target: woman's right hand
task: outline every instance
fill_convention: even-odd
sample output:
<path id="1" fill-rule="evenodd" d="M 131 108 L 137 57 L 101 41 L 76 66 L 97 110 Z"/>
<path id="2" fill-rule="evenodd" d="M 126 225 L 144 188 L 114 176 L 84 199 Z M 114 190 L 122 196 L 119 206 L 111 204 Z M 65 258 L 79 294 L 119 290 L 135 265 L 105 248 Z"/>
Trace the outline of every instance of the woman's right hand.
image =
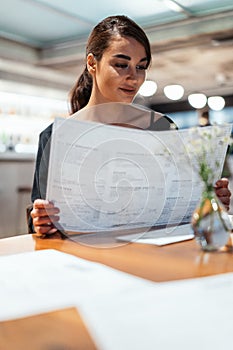
<path id="1" fill-rule="evenodd" d="M 43 236 L 49 234 L 53 234 L 58 231 L 56 227 L 55 228 L 54 223 L 59 221 L 59 217 L 57 214 L 59 213 L 59 209 L 55 207 L 53 203 L 46 200 L 40 199 L 36 199 L 33 204 L 33 208 L 31 212 L 31 216 L 33 220 L 33 224 L 34 228 L 35 231 L 38 236 Z"/>

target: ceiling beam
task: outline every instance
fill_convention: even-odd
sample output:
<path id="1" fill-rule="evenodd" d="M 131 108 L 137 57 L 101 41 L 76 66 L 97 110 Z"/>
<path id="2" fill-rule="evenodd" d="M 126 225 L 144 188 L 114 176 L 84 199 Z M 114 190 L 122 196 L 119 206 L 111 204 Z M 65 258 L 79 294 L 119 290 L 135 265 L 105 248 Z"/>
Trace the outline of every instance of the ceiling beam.
<path id="1" fill-rule="evenodd" d="M 39 58 L 39 54 L 38 50 L 28 45 L 19 43 L 14 41 L 3 38 L 0 37 L 0 57 L 4 59 L 9 59 L 13 61 L 20 62 L 24 62 L 28 63 L 35 64 L 38 62 Z"/>
<path id="2" fill-rule="evenodd" d="M 227 11 L 225 12 L 219 13 L 206 16 L 194 17 L 187 19 L 155 26 L 146 27 L 144 28 L 152 44 L 155 43 L 159 43 L 167 40 L 171 41 L 175 39 L 182 38 L 184 39 L 190 37 L 201 34 L 209 34 L 215 32 L 220 32 L 225 31 L 232 30 L 233 26 L 233 11 Z"/>
<path id="3" fill-rule="evenodd" d="M 225 31 L 232 30 L 233 19 L 233 11 L 229 11 L 227 12 L 200 17 L 191 18 L 172 23 L 169 23 L 157 26 L 144 27 L 151 43 L 152 51 L 155 46 L 157 53 L 160 47 L 164 50 L 166 49 L 166 44 L 170 43 L 171 44 L 175 42 L 175 40 L 182 40 L 189 44 L 188 38 L 203 34 L 209 35 L 214 32 L 221 33 Z M 39 60 L 41 65 L 51 65 L 72 62 L 79 62 L 84 60 L 85 56 L 85 47 L 87 38 L 82 38 L 82 40 L 72 40 L 45 48 L 40 51 L 40 58 Z"/>
<path id="4" fill-rule="evenodd" d="M 59 89 L 70 89 L 74 82 L 75 77 L 71 74 L 64 72 L 53 70 L 48 68 L 35 66 L 30 64 L 26 63 L 19 62 L 16 64 L 12 61 L 0 59 L 0 75 L 1 79 L 14 81 L 18 81 L 38 85 L 51 86 L 55 87 Z"/>
<path id="5" fill-rule="evenodd" d="M 165 5 L 171 10 L 177 12 L 185 14 L 188 17 L 192 17 L 195 15 L 192 12 L 178 2 L 174 0 L 162 0 Z"/>

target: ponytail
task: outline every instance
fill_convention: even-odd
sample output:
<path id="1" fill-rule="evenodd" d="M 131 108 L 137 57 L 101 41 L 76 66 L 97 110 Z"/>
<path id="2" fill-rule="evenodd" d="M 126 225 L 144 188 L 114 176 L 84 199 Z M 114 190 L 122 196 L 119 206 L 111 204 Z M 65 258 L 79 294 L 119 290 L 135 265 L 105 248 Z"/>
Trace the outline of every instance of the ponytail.
<path id="1" fill-rule="evenodd" d="M 85 67 L 85 69 L 72 89 L 70 93 L 70 98 L 71 114 L 75 113 L 76 112 L 86 106 L 90 98 L 92 89 L 92 77 L 89 73 L 87 69 L 87 67 Z"/>

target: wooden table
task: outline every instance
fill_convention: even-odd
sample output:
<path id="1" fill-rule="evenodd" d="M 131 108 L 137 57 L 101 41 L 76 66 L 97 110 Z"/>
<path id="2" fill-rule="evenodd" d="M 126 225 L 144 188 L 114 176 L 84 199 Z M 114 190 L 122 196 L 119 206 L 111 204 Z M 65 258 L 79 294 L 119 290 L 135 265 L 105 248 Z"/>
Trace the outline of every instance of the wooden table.
<path id="1" fill-rule="evenodd" d="M 63 239 L 58 235 L 45 239 L 39 238 L 34 235 L 24 235 L 0 240 L 0 255 L 5 255 L 44 249 L 53 249 L 68 253 L 87 260 L 101 263 L 124 272 L 156 282 L 176 280 L 206 276 L 228 272 L 233 272 L 233 254 L 232 250 L 217 252 L 203 252 L 194 240 L 168 245 L 163 247 L 159 247 L 151 245 L 132 243 L 107 247 L 91 246 L 74 242 L 68 239 Z M 96 349 L 95 345 L 88 332 L 88 331 L 76 309 L 68 309 L 12 321 L 0 322 L 0 350 L 5 349 L 9 350 L 14 349 L 19 350 L 33 348 L 33 350 L 71 349 Z"/>

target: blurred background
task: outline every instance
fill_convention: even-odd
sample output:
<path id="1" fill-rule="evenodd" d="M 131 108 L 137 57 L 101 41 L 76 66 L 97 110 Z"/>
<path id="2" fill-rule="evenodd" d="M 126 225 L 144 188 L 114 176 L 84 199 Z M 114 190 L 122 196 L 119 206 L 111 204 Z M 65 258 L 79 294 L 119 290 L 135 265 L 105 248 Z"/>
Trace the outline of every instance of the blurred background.
<path id="1" fill-rule="evenodd" d="M 147 75 L 147 81 L 134 101 L 168 115 L 175 121 L 179 128 L 186 128 L 196 125 L 207 125 L 211 123 L 233 123 L 233 0 L 140 0 L 129 1 L 121 0 L 86 2 L 79 0 L 9 0 L 1 4 L 0 19 L 0 209 L 0 238 L 26 232 L 25 208 L 30 202 L 30 195 L 39 133 L 58 116 L 66 117 L 69 113 L 68 95 L 71 88 L 84 67 L 85 45 L 91 30 L 104 17 L 115 14 L 124 14 L 136 21 L 146 32 L 151 43 L 153 56 L 152 65 Z M 232 167 L 229 160 L 229 175 Z"/>

